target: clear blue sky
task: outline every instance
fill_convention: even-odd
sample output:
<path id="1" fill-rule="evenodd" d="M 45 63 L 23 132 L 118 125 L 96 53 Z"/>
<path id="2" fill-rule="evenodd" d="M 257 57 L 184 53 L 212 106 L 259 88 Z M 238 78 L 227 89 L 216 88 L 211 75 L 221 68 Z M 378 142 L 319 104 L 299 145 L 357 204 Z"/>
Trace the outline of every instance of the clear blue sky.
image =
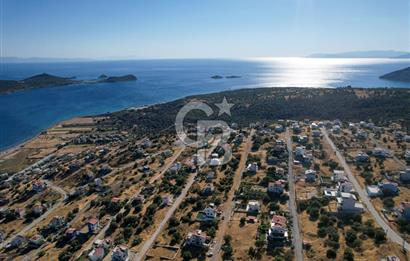
<path id="1" fill-rule="evenodd" d="M 95 0 L 68 0 L 64 1 L 44 0 L 1 0 L 1 56 L 79 58 L 165 58 L 220 57 L 291 56 L 302 56 L 319 52 L 337 52 L 363 50 L 399 50 L 408 51 L 410 43 L 410 0 L 404 0 L 220 0 L 123 0 L 119 1 Z"/>

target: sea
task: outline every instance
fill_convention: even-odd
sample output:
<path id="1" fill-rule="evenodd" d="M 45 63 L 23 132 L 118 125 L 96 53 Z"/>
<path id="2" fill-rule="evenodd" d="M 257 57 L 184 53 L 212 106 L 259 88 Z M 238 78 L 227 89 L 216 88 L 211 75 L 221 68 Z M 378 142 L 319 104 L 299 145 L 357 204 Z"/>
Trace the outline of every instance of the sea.
<path id="1" fill-rule="evenodd" d="M 55 75 L 80 79 L 94 79 L 102 74 L 113 76 L 128 74 L 133 74 L 139 78 L 134 82 L 91 84 L 78 84 L 66 86 L 41 88 L 0 95 L 0 152 L 34 137 L 42 131 L 63 120 L 77 116 L 94 115 L 118 110 L 169 101 L 190 95 L 245 88 L 268 87 L 310 87 L 314 88 L 351 86 L 368 88 L 373 87 L 387 87 L 410 88 L 410 84 L 379 79 L 380 75 L 410 66 L 410 59 L 402 59 L 354 58 L 255 58 L 251 59 L 167 59 L 145 60 L 100 61 L 45 63 L 0 63 L 0 79 L 21 79 L 41 73 L 47 73 Z M 211 79 L 213 75 L 229 76 L 234 75 L 241 78 Z"/>

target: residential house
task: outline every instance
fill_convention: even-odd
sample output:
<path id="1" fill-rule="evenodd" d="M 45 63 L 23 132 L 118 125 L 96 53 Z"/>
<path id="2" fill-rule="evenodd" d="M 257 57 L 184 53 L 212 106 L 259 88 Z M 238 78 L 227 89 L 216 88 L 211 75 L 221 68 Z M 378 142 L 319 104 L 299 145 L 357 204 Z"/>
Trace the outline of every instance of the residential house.
<path id="1" fill-rule="evenodd" d="M 65 218 L 61 216 L 54 216 L 51 220 L 49 224 L 51 228 L 56 229 L 57 229 L 65 225 Z"/>
<path id="2" fill-rule="evenodd" d="M 312 122 L 310 126 L 312 130 L 318 130 L 319 128 L 318 124 L 314 122 L 313 123 Z"/>
<path id="3" fill-rule="evenodd" d="M 70 227 L 72 228 L 68 228 L 65 232 L 65 237 L 67 240 L 71 240 L 75 239 L 79 234 L 80 236 L 80 231 L 77 230 L 77 229 Z"/>
<path id="4" fill-rule="evenodd" d="M 410 183 L 410 168 L 408 168 L 404 171 L 400 171 L 400 181 L 403 183 Z"/>
<path id="5" fill-rule="evenodd" d="M 215 177 L 215 173 L 211 171 L 207 173 L 206 178 L 206 182 L 208 183 L 212 182 L 212 181 Z"/>
<path id="6" fill-rule="evenodd" d="M 249 201 L 247 205 L 246 210 L 249 213 L 259 213 L 260 209 L 260 203 L 257 201 L 252 200 L 250 201 Z"/>
<path id="7" fill-rule="evenodd" d="M 346 193 L 342 192 L 341 194 L 340 192 L 340 197 L 337 198 L 338 208 L 341 213 L 346 214 L 359 214 L 363 212 L 364 208 L 362 204 L 357 202 L 357 201 L 356 197 L 352 194 L 350 193 Z"/>
<path id="8" fill-rule="evenodd" d="M 99 220 L 96 218 L 90 218 L 87 223 L 88 231 L 89 234 L 93 234 L 96 233 L 99 228 Z"/>
<path id="9" fill-rule="evenodd" d="M 42 215 L 44 211 L 46 208 L 39 202 L 37 202 L 32 208 L 33 213 L 37 216 L 38 216 Z"/>
<path id="10" fill-rule="evenodd" d="M 211 222 L 217 219 L 217 214 L 216 210 L 212 207 L 206 207 L 206 208 L 199 212 L 197 218 L 198 221 L 203 222 Z"/>
<path id="11" fill-rule="evenodd" d="M 45 241 L 42 235 L 38 234 L 35 235 L 29 239 L 28 244 L 29 242 L 29 245 L 35 248 L 37 248 L 41 246 Z"/>
<path id="12" fill-rule="evenodd" d="M 124 245 L 120 245 L 115 247 L 112 253 L 112 257 L 111 260 L 114 261 L 127 261 L 129 260 L 128 251 L 128 247 Z"/>
<path id="13" fill-rule="evenodd" d="M 376 197 L 380 196 L 381 192 L 379 186 L 373 185 L 371 185 L 366 187 L 367 195 L 368 193 L 369 197 Z"/>
<path id="14" fill-rule="evenodd" d="M 316 129 L 315 128 L 312 132 L 312 136 L 315 137 L 320 137 L 321 135 L 321 131 Z"/>
<path id="15" fill-rule="evenodd" d="M 316 180 L 317 175 L 315 170 L 314 170 L 309 169 L 305 171 L 305 182 L 315 182 Z"/>
<path id="16" fill-rule="evenodd" d="M 269 182 L 268 187 L 268 193 L 275 195 L 279 195 L 283 194 L 285 185 L 286 182 L 283 180 L 279 180 L 274 182 Z"/>
<path id="17" fill-rule="evenodd" d="M 332 178 L 331 176 L 332 181 L 336 183 L 341 181 L 342 180 L 346 179 L 346 178 L 345 174 L 343 170 L 334 170 L 333 173 Z"/>
<path id="18" fill-rule="evenodd" d="M 202 195 L 206 196 L 211 195 L 214 191 L 214 187 L 213 185 L 208 183 L 202 190 Z"/>
<path id="19" fill-rule="evenodd" d="M 284 131 L 284 129 L 283 125 L 275 125 L 274 130 L 276 133 L 280 133 Z"/>
<path id="20" fill-rule="evenodd" d="M 185 243 L 186 246 L 192 247 L 196 247 L 200 248 L 205 247 L 207 246 L 210 239 L 207 235 L 200 230 L 199 229 L 192 232 L 188 233 Z"/>
<path id="21" fill-rule="evenodd" d="M 301 136 L 303 135 L 298 135 L 298 142 L 302 144 L 306 144 L 308 141 L 309 140 L 307 136 L 305 135 Z"/>
<path id="22" fill-rule="evenodd" d="M 182 166 L 181 162 L 175 162 L 169 169 L 170 172 L 176 174 L 174 173 L 178 173 L 178 172 L 182 167 Z"/>
<path id="23" fill-rule="evenodd" d="M 397 183 L 386 181 L 383 182 L 379 184 L 379 185 L 381 192 L 385 195 L 395 195 L 399 194 L 399 189 Z"/>
<path id="24" fill-rule="evenodd" d="M 405 135 L 402 131 L 395 131 L 394 134 L 396 140 L 398 141 L 402 141 L 404 139 Z"/>
<path id="25" fill-rule="evenodd" d="M 369 157 L 366 153 L 362 152 L 359 152 L 355 157 L 355 161 L 358 163 L 364 163 L 369 162 Z"/>
<path id="26" fill-rule="evenodd" d="M 34 191 L 36 193 L 42 192 L 46 187 L 46 183 L 40 180 L 36 180 L 38 181 L 33 182 L 32 187 L 32 191 Z"/>
<path id="27" fill-rule="evenodd" d="M 20 235 L 18 235 L 12 239 L 12 240 L 5 246 L 7 250 L 8 249 L 20 248 L 26 245 L 27 243 L 27 239 L 24 237 Z"/>
<path id="28" fill-rule="evenodd" d="M 338 125 L 334 125 L 331 130 L 333 134 L 340 134 L 341 130 L 341 127 Z"/>
<path id="29" fill-rule="evenodd" d="M 284 146 L 285 145 L 285 141 L 282 139 L 279 139 L 275 140 L 275 145 L 278 146 Z"/>
<path id="30" fill-rule="evenodd" d="M 221 163 L 220 159 L 216 158 L 211 158 L 209 162 L 209 165 L 212 166 L 217 166 L 221 165 Z"/>
<path id="31" fill-rule="evenodd" d="M 165 195 L 162 197 L 162 201 L 161 205 L 164 206 L 168 206 L 172 204 L 173 202 L 173 196 L 171 195 Z"/>
<path id="32" fill-rule="evenodd" d="M 288 237 L 288 231 L 286 226 L 287 222 L 287 219 L 283 216 L 274 215 L 272 218 L 271 224 L 269 229 L 268 230 L 268 245 L 271 246 L 280 246 L 284 244 L 287 241 Z"/>
<path id="33" fill-rule="evenodd" d="M 362 130 L 358 130 L 358 132 L 356 134 L 357 139 L 362 140 L 366 140 L 368 137 L 368 135 L 366 131 Z"/>
<path id="34" fill-rule="evenodd" d="M 353 186 L 351 182 L 346 180 L 344 181 L 339 182 L 338 189 L 339 193 L 349 193 L 353 192 Z"/>
<path id="35" fill-rule="evenodd" d="M 88 255 L 88 259 L 91 261 L 99 261 L 103 259 L 105 255 L 105 251 L 103 247 L 96 247 L 98 248 L 94 248 Z"/>
<path id="36" fill-rule="evenodd" d="M 295 122 L 292 126 L 292 129 L 293 133 L 297 134 L 301 133 L 301 129 L 302 130 L 300 126 L 296 123 Z"/>
<path id="37" fill-rule="evenodd" d="M 278 159 L 277 157 L 270 156 L 267 158 L 267 162 L 269 165 L 273 165 L 277 164 L 278 160 Z"/>
<path id="38" fill-rule="evenodd" d="M 374 149 L 373 149 L 372 153 L 374 157 L 381 158 L 385 158 L 389 155 L 388 151 L 382 148 L 376 148 Z"/>
<path id="39" fill-rule="evenodd" d="M 98 171 L 98 175 L 100 176 L 104 176 L 108 174 L 112 171 L 110 167 L 107 165 L 105 165 L 101 167 Z"/>
<path id="40" fill-rule="evenodd" d="M 406 161 L 410 161 L 410 150 L 406 150 L 405 155 L 406 156 L 404 156 Z"/>
<path id="41" fill-rule="evenodd" d="M 256 174 L 256 173 L 258 170 L 258 164 L 255 162 L 248 164 L 247 168 L 247 172 L 251 174 Z"/>
<path id="42" fill-rule="evenodd" d="M 409 221 L 410 221 L 410 202 L 402 202 L 401 205 L 401 217 Z"/>

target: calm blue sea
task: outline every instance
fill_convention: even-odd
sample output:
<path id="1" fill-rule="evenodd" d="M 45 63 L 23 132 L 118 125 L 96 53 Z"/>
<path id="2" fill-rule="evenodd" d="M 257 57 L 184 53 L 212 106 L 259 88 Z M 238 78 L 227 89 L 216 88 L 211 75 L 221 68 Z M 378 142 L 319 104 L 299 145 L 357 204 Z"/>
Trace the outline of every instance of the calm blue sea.
<path id="1" fill-rule="evenodd" d="M 258 59 L 236 60 L 209 59 L 195 60 L 153 60 L 52 63 L 0 64 L 0 79 L 20 79 L 44 72 L 60 76 L 75 76 L 80 79 L 89 79 L 96 78 L 101 74 L 112 75 L 135 74 L 139 81 L 133 82 L 91 85 L 75 85 L 43 88 L 0 95 L 0 151 L 29 139 L 45 129 L 62 120 L 76 116 L 96 114 L 115 111 L 132 106 L 138 106 L 173 100 L 188 95 L 251 87 L 284 87 L 288 86 L 305 87 L 336 87 L 350 85 L 356 87 L 393 87 L 410 88 L 409 83 L 394 82 L 377 79 L 381 75 L 399 69 L 410 66 L 410 60 L 402 59 L 331 59 L 309 58 L 262 58 Z M 209 77 L 216 74 L 223 75 L 238 75 L 242 78 L 214 80 Z"/>

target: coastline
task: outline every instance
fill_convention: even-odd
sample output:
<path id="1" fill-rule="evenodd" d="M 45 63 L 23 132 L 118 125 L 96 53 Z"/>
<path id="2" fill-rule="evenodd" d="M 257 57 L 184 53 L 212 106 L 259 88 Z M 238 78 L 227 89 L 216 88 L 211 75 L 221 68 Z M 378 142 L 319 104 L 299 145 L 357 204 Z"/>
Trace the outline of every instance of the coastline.
<path id="1" fill-rule="evenodd" d="M 35 141 L 37 139 L 45 132 L 47 132 L 52 129 L 58 126 L 63 124 L 64 122 L 72 120 L 76 118 L 92 118 L 97 117 L 102 114 L 96 114 L 94 115 L 84 115 L 76 116 L 66 119 L 60 121 L 46 128 L 45 128 L 38 133 L 32 137 L 23 140 L 23 141 L 5 148 L 6 149 L 0 149 L 0 159 L 6 157 L 7 157 L 21 149 L 25 146 L 31 142 Z M 118 111 L 127 110 L 131 110 L 136 111 L 144 109 L 153 106 L 157 105 L 162 103 L 154 103 L 156 104 L 137 106 L 133 106 L 125 108 L 124 108 Z M 117 111 L 115 111 L 111 112 L 107 112 L 109 113 L 113 113 Z"/>

